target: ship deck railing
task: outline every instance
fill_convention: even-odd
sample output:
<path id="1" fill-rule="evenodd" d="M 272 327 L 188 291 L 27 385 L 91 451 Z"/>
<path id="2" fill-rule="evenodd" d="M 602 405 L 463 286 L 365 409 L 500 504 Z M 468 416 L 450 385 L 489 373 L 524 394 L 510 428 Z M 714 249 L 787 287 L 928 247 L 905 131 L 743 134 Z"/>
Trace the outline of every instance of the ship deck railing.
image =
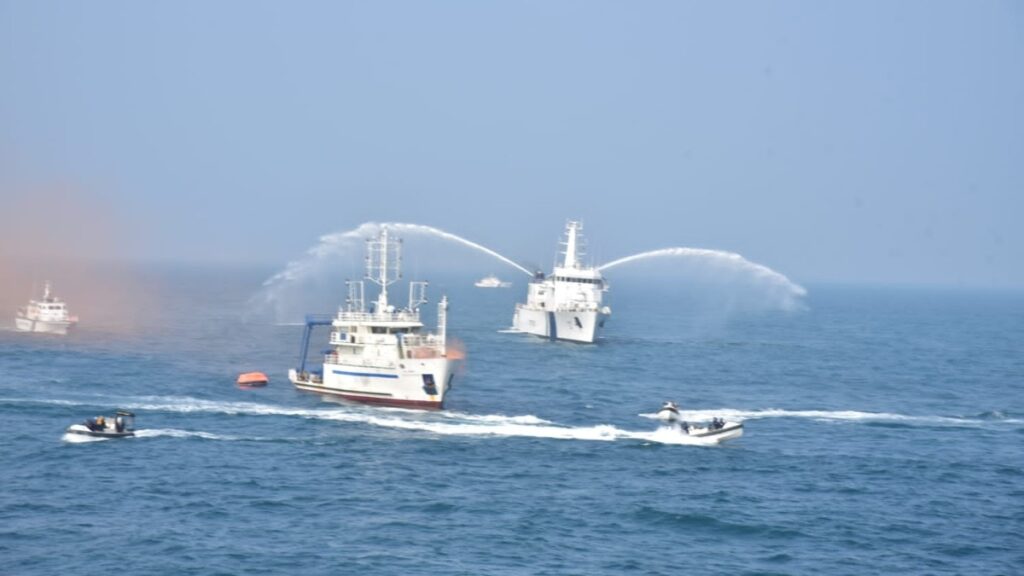
<path id="1" fill-rule="evenodd" d="M 366 358 L 355 356 L 328 354 L 324 357 L 325 363 L 346 366 L 355 366 L 372 368 L 393 369 L 397 367 L 397 361 L 390 359 L 386 359 Z"/>
<path id="2" fill-rule="evenodd" d="M 600 307 L 598 303 L 592 302 L 584 302 L 580 303 L 574 303 L 562 304 L 551 307 L 541 305 L 535 306 L 528 303 L 516 303 L 516 309 L 535 309 L 550 312 L 583 312 L 598 311 Z"/>
<path id="3" fill-rule="evenodd" d="M 340 322 L 358 322 L 375 323 L 379 322 L 400 323 L 420 323 L 420 315 L 418 311 L 413 311 L 403 310 L 394 312 L 364 312 L 340 311 L 336 318 Z"/>
<path id="4" fill-rule="evenodd" d="M 437 336 L 433 334 L 419 335 L 413 335 L 405 334 L 402 339 L 402 343 L 403 347 L 410 348 L 439 347 L 440 342 Z"/>

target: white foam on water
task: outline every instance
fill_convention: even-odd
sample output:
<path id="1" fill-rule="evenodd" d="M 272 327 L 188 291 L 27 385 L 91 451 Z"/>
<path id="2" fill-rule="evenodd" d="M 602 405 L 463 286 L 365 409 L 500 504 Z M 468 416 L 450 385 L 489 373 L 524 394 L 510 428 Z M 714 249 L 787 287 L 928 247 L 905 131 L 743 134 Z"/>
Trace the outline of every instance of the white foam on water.
<path id="1" fill-rule="evenodd" d="M 111 438 L 95 437 L 81 434 L 69 433 L 65 433 L 61 438 L 63 442 L 71 444 L 98 442 L 109 440 Z"/>
<path id="2" fill-rule="evenodd" d="M 294 408 L 250 402 L 213 401 L 188 397 L 150 396 L 116 403 L 123 408 L 141 411 L 266 416 L 281 416 L 370 425 L 383 428 L 417 431 L 447 436 L 516 437 L 609 442 L 623 440 L 665 444 L 712 446 L 718 444 L 718 440 L 686 436 L 669 427 L 661 426 L 654 430 L 625 430 L 612 425 L 568 426 L 555 423 L 532 415 L 472 414 L 445 411 L 427 412 L 397 408 L 359 407 L 340 405 L 336 408 L 322 409 Z M 898 414 L 855 411 L 795 410 L 770 409 L 760 410 L 722 409 L 709 410 L 680 410 L 681 418 L 690 421 L 708 421 L 717 416 L 731 422 L 769 418 L 801 418 L 824 421 L 898 422 L 925 425 L 980 426 L 990 422 L 984 420 L 938 416 L 913 416 Z M 215 440 L 240 440 L 240 437 L 177 429 L 145 429 L 136 431 L 136 437 L 191 437 Z M 75 403 L 61 400 L 35 401 L 69 406 Z M 655 413 L 639 415 L 651 419 L 658 419 Z M 1004 423 L 1013 423 L 1017 420 L 1000 420 Z"/>
<path id="3" fill-rule="evenodd" d="M 636 440 L 672 444 L 711 445 L 715 443 L 660 430 L 652 432 L 623 430 L 611 425 L 601 425 L 574 427 L 558 425 L 532 415 L 511 416 L 503 415 L 476 415 L 442 411 L 426 413 L 419 411 L 396 408 L 366 408 L 308 409 L 283 407 L 247 402 L 217 402 L 185 397 L 148 397 L 138 404 L 126 403 L 128 409 L 192 413 L 215 413 L 297 417 L 330 421 L 373 425 L 378 427 L 426 432 L 445 436 L 520 437 L 594 441 Z"/>
<path id="4" fill-rule="evenodd" d="M 453 412 L 443 412 L 442 415 L 469 421 L 474 421 L 496 423 L 507 423 L 529 425 L 542 425 L 553 424 L 549 421 L 532 415 L 513 416 L 497 415 L 476 415 Z"/>
<path id="5" fill-rule="evenodd" d="M 135 431 L 135 437 L 140 438 L 168 437 L 177 438 L 198 438 L 212 440 L 225 440 L 230 441 L 241 440 L 242 438 L 234 436 L 222 435 L 206 432 L 175 429 L 140 429 Z"/>
<path id="6" fill-rule="evenodd" d="M 776 409 L 748 410 L 724 408 L 709 410 L 681 410 L 680 415 L 684 420 L 697 421 L 707 421 L 717 417 L 732 421 L 741 421 L 751 419 L 778 418 L 803 418 L 821 421 L 848 421 L 893 422 L 930 425 L 975 426 L 992 422 L 980 419 L 930 415 L 923 416 L 907 415 L 893 413 L 846 410 L 831 411 L 827 410 L 794 410 Z M 639 416 L 652 419 L 657 419 L 656 413 L 646 413 Z M 1006 419 L 999 422 L 1019 424 L 1020 420 Z"/>

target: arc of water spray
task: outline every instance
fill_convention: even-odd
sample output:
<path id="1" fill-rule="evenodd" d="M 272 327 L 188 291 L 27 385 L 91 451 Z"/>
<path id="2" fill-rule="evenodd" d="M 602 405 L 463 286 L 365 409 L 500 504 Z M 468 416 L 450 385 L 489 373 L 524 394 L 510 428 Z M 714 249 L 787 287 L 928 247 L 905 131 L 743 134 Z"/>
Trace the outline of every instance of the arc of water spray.
<path id="1" fill-rule="evenodd" d="M 394 222 L 377 223 L 368 221 L 351 230 L 321 236 L 319 244 L 308 250 L 305 257 L 291 262 L 280 272 L 263 282 L 265 287 L 296 279 L 304 274 L 319 261 L 337 251 L 340 246 L 372 236 L 384 226 L 403 233 L 429 235 L 458 243 L 489 255 L 531 276 L 530 270 L 495 251 L 482 245 L 446 231 L 426 225 Z M 697 258 L 726 264 L 751 273 L 756 277 L 786 288 L 790 294 L 800 297 L 806 295 L 806 290 L 783 275 L 763 265 L 749 261 L 737 253 L 719 250 L 684 247 L 674 247 L 643 252 L 608 262 L 597 268 L 602 271 L 625 264 L 650 258 L 671 256 Z"/>
<path id="2" fill-rule="evenodd" d="M 529 275 L 533 275 L 528 269 L 491 249 L 451 233 L 425 225 L 393 222 L 378 223 L 366 222 L 351 230 L 321 236 L 317 245 L 308 250 L 304 258 L 290 262 L 285 269 L 266 280 L 263 286 L 268 286 L 298 278 L 319 260 L 334 253 L 339 247 L 353 241 L 364 239 L 373 235 L 382 227 L 405 233 L 430 235 L 461 244 L 489 255 Z"/>
<path id="3" fill-rule="evenodd" d="M 719 250 L 683 247 L 672 247 L 644 252 L 621 258 L 599 266 L 598 270 L 602 271 L 617 266 L 640 260 L 659 257 L 673 256 L 697 258 L 721 262 L 747 270 L 756 276 L 784 286 L 795 296 L 806 296 L 806 289 L 792 281 L 784 275 L 766 266 L 749 261 L 737 253 Z"/>
<path id="4" fill-rule="evenodd" d="M 514 267 L 528 275 L 532 275 L 531 271 L 521 265 L 502 255 L 486 247 L 451 233 L 439 229 L 424 225 L 400 223 L 386 223 L 382 225 L 395 230 L 413 233 L 423 233 L 437 236 L 444 239 L 453 241 L 483 252 L 500 260 Z"/>

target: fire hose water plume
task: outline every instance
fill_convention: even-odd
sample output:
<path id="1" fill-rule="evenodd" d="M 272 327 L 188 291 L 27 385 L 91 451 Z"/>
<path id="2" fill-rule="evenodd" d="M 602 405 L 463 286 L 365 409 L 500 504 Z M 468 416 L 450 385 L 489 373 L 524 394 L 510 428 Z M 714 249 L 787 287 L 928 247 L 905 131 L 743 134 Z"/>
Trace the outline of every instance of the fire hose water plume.
<path id="1" fill-rule="evenodd" d="M 674 247 L 644 252 L 621 258 L 599 266 L 598 270 L 603 271 L 618 266 L 634 262 L 656 258 L 673 257 L 689 259 L 725 268 L 749 276 L 756 282 L 773 288 L 783 295 L 783 307 L 788 309 L 796 306 L 798 300 L 806 295 L 806 289 L 792 281 L 784 275 L 763 265 L 749 261 L 737 253 L 718 250 L 682 247 Z"/>
<path id="2" fill-rule="evenodd" d="M 288 263 L 285 268 L 265 281 L 261 292 L 254 300 L 257 305 L 273 308 L 279 321 L 285 316 L 281 307 L 286 295 L 298 285 L 326 275 L 325 264 L 342 255 L 360 249 L 363 240 L 377 235 L 383 227 L 410 236 L 428 236 L 456 243 L 490 256 L 528 275 L 533 275 L 528 268 L 489 248 L 441 229 L 419 224 L 388 222 L 366 222 L 353 229 L 321 236 L 318 243 L 307 251 L 305 255 Z M 806 290 L 783 275 L 763 265 L 752 262 L 733 252 L 697 248 L 675 247 L 639 253 L 609 262 L 597 268 L 602 271 L 633 262 L 655 258 L 668 257 L 682 258 L 721 269 L 725 269 L 751 279 L 755 285 L 768 289 L 775 297 L 772 301 L 785 310 L 799 307 L 799 299 L 806 295 Z"/>

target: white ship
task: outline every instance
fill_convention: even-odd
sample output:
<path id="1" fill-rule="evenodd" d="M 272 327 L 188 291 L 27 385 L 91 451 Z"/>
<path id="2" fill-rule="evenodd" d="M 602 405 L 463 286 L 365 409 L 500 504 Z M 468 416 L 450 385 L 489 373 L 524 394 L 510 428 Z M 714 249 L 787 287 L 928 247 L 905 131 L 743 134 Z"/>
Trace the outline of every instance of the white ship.
<path id="1" fill-rule="evenodd" d="M 492 275 L 481 279 L 474 284 L 477 288 L 506 288 L 511 286 L 511 282 L 501 280 L 497 277 Z"/>
<path id="2" fill-rule="evenodd" d="M 379 296 L 367 311 L 364 305 L 364 281 L 347 282 L 350 297 L 335 316 L 325 318 L 307 317 L 300 367 L 289 371 L 289 379 L 299 389 L 335 395 L 351 400 L 394 406 L 438 409 L 442 407 L 453 378 L 454 354 L 449 354 L 446 344 L 446 317 L 448 305 L 446 296 L 439 302 L 436 333 L 423 332 L 424 325 L 420 319 L 420 306 L 426 302 L 426 282 L 410 282 L 408 308 L 397 309 L 388 301 L 388 287 L 400 279 L 401 243 L 384 228 L 378 238 L 367 241 L 367 279 L 381 286 Z M 310 333 L 316 325 L 331 325 L 329 348 L 325 354 L 321 370 L 306 370 L 306 359 Z"/>
<path id="3" fill-rule="evenodd" d="M 70 315 L 66 303 L 60 299 L 51 295 L 51 284 L 47 281 L 44 285 L 44 292 L 42 300 L 30 300 L 29 305 L 18 309 L 15 320 L 16 329 L 20 331 L 48 333 L 53 334 L 66 335 L 69 328 L 73 326 L 78 322 L 78 317 Z"/>
<path id="4" fill-rule="evenodd" d="M 538 273 L 529 284 L 526 303 L 517 304 L 513 319 L 513 330 L 554 339 L 591 343 L 611 312 L 610 308 L 602 305 L 602 295 L 608 288 L 597 267 L 582 265 L 580 260 L 583 255 L 581 234 L 582 226 L 579 222 L 570 221 L 567 225 L 565 240 L 562 244 L 564 259 L 561 266 L 555 266 L 551 276 L 544 278 L 543 273 Z"/>

